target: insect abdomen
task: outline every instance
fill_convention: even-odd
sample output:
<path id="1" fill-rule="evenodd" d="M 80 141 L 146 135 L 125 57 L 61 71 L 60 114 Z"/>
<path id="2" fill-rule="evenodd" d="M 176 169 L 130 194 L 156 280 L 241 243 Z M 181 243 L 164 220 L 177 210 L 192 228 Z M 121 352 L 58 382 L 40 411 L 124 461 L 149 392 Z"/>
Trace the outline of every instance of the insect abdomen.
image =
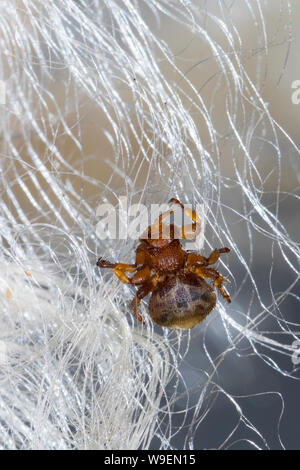
<path id="1" fill-rule="evenodd" d="M 184 273 L 176 276 L 169 275 L 162 283 L 161 282 L 153 292 L 149 304 L 149 313 L 154 322 L 162 326 L 175 328 L 186 329 L 191 328 L 204 319 L 213 309 L 216 303 L 216 294 L 213 288 L 203 279 L 192 273 Z"/>

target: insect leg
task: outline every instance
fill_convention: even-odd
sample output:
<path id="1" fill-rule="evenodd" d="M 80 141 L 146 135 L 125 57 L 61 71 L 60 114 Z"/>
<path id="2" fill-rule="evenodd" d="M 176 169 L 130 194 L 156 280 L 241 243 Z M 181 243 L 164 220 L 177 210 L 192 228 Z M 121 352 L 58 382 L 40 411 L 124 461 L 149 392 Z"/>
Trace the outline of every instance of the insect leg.
<path id="1" fill-rule="evenodd" d="M 206 277 L 210 278 L 214 280 L 214 286 L 216 287 L 227 302 L 230 303 L 231 301 L 230 295 L 227 292 L 223 287 L 223 282 L 227 280 L 217 271 L 211 268 L 200 267 L 196 267 L 194 271 L 197 276 L 202 277 Z"/>
<path id="2" fill-rule="evenodd" d="M 154 289 L 154 285 L 151 280 L 150 280 L 146 282 L 139 288 L 133 301 L 133 311 L 134 315 L 140 323 L 141 321 L 142 323 L 142 316 L 139 314 L 137 310 L 141 300 Z"/>
<path id="3" fill-rule="evenodd" d="M 125 272 L 129 272 L 132 273 L 136 271 L 136 266 L 134 265 L 119 263 L 113 268 L 115 274 L 123 283 L 127 284 L 131 283 L 131 279 L 125 274 Z"/>
<path id="4" fill-rule="evenodd" d="M 215 249 L 210 255 L 207 259 L 207 265 L 211 265 L 216 263 L 220 256 L 220 254 L 224 253 L 228 253 L 230 250 L 229 248 L 225 247 L 220 249 Z"/>
<path id="5" fill-rule="evenodd" d="M 147 265 L 146 265 L 141 268 L 137 270 L 133 276 L 130 281 L 131 284 L 136 285 L 142 284 L 149 280 L 149 279 L 151 275 L 151 270 L 149 266 Z"/>
<path id="6" fill-rule="evenodd" d="M 153 224 L 148 226 L 148 227 L 141 236 L 140 238 L 143 239 L 155 239 L 170 238 L 174 238 L 174 228 L 173 231 L 173 236 L 172 233 L 172 227 L 163 223 L 162 220 L 166 218 L 168 216 L 174 213 L 174 211 L 172 210 L 167 210 L 159 215 L 159 216 L 153 223 Z"/>
<path id="7" fill-rule="evenodd" d="M 188 266 L 206 266 L 211 265 L 216 263 L 220 256 L 220 254 L 225 253 L 227 253 L 231 250 L 228 248 L 222 248 L 220 249 L 216 249 L 212 252 L 208 258 L 202 256 L 195 253 L 190 253 L 187 258 L 186 262 Z"/>
<path id="8" fill-rule="evenodd" d="M 208 261 L 205 257 L 195 253 L 189 253 L 187 257 L 186 262 L 187 267 L 196 267 L 200 265 L 205 266 L 206 266 Z"/>
<path id="9" fill-rule="evenodd" d="M 127 284 L 131 282 L 131 279 L 124 273 L 128 272 L 132 272 L 131 273 L 136 271 L 136 265 L 131 264 L 117 263 L 112 263 L 102 258 L 100 258 L 97 263 L 97 265 L 101 268 L 109 268 L 113 269 L 113 270 L 116 275 L 122 282 Z"/>
<path id="10" fill-rule="evenodd" d="M 173 199 L 170 199 L 169 204 L 175 204 L 179 205 L 184 212 L 184 214 L 190 218 L 193 222 L 192 224 L 184 225 L 181 227 L 180 232 L 180 238 L 185 239 L 191 239 L 195 238 L 199 234 L 201 225 L 201 221 L 196 212 L 196 211 L 186 207 L 179 200 L 175 198 L 171 198 Z"/>
<path id="11" fill-rule="evenodd" d="M 100 268 L 113 268 L 115 267 L 117 263 L 111 263 L 111 262 L 106 260 L 102 258 L 98 258 L 100 259 L 97 262 L 97 266 Z"/>

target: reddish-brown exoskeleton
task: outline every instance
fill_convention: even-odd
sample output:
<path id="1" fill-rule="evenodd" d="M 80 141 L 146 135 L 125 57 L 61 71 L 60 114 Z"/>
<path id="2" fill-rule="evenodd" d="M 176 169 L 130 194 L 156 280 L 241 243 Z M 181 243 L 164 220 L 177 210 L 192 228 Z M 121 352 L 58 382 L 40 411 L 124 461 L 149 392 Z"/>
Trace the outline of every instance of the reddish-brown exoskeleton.
<path id="1" fill-rule="evenodd" d="M 190 253 L 183 250 L 179 238 L 192 239 L 199 233 L 200 220 L 195 211 L 185 208 L 178 200 L 173 198 L 168 202 L 180 206 L 186 215 L 190 217 L 193 223 L 184 226 L 180 229 L 173 224 L 165 225 L 162 220 L 173 213 L 172 209 L 162 213 L 140 238 L 140 243 L 137 248 L 135 264 L 112 263 L 100 258 L 96 264 L 101 268 L 111 268 L 123 283 L 140 286 L 133 301 L 133 311 L 136 318 L 141 322 L 142 318 L 138 311 L 138 306 L 140 302 L 147 294 L 152 293 L 149 303 L 149 313 L 154 322 L 164 327 L 186 329 L 191 328 L 204 319 L 214 308 L 216 304 L 216 293 L 212 286 L 208 284 L 204 278 L 211 278 L 215 286 L 227 302 L 231 302 L 230 296 L 223 287 L 224 277 L 217 271 L 209 267 L 216 262 L 221 254 L 230 252 L 229 248 L 215 249 L 208 258 L 196 253 Z M 166 229 L 168 230 L 169 236 L 165 238 Z M 127 273 L 133 273 L 132 278 L 128 277 Z"/>

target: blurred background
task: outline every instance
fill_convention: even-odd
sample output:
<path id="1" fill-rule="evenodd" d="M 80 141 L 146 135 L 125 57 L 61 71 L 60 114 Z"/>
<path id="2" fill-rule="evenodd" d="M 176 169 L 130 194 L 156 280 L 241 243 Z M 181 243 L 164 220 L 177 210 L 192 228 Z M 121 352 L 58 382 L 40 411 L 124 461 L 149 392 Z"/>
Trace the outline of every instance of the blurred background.
<path id="1" fill-rule="evenodd" d="M 161 428 L 169 438 L 166 448 L 247 448 L 251 447 L 300 449 L 299 366 L 292 361 L 293 342 L 300 338 L 299 303 L 299 185 L 300 181 L 299 140 L 300 104 L 292 103 L 293 83 L 300 78 L 299 45 L 300 4 L 284 1 L 192 1 L 189 6 L 179 1 L 68 1 L 63 5 L 52 1 L 47 10 L 39 1 L 15 1 L 3 4 L 0 77 L 5 84 L 5 103 L 0 105 L 1 118 L 2 216 L 13 224 L 2 237 L 5 250 L 27 242 L 11 235 L 15 244 L 9 246 L 7 233 L 17 227 L 39 224 L 49 228 L 48 239 L 60 225 L 84 241 L 90 263 L 101 255 L 132 262 L 132 243 L 127 240 L 98 240 L 94 232 L 97 221 L 96 210 L 101 202 L 110 202 L 117 206 L 119 196 L 126 195 L 131 202 L 165 202 L 174 195 L 184 202 L 205 202 L 208 206 L 204 251 L 207 256 L 214 247 L 230 246 L 231 253 L 223 257 L 218 269 L 232 281 L 228 288 L 234 301 L 229 307 L 221 301 L 206 321 L 178 339 L 179 374 L 167 384 L 160 412 Z M 51 247 L 62 267 L 68 258 L 59 243 L 56 249 L 54 236 Z M 172 343 L 177 334 L 155 328 L 156 333 Z M 163 441 L 159 432 L 151 438 L 151 448 L 160 448 Z M 36 238 L 33 242 L 35 256 L 44 256 Z M 172 423 L 166 411 L 170 397 L 172 408 Z M 75 264 L 67 267 L 70 274 Z"/>

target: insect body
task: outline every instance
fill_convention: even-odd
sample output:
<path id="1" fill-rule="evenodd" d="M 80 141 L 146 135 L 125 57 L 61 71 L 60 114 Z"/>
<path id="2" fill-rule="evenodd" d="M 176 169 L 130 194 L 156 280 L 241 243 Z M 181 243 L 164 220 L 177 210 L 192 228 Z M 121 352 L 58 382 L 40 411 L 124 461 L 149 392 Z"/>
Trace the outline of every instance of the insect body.
<path id="1" fill-rule="evenodd" d="M 216 294 L 214 290 L 206 281 L 195 274 L 191 272 L 189 273 L 179 273 L 176 275 L 167 275 L 164 281 L 160 282 L 153 292 L 149 304 L 149 312 L 153 321 L 162 326 L 183 329 L 191 328 L 204 319 L 216 305 Z"/>
<path id="2" fill-rule="evenodd" d="M 153 321 L 159 325 L 171 328 L 188 329 L 200 322 L 213 310 L 216 304 L 216 294 L 214 289 L 204 278 L 212 279 L 215 286 L 227 302 L 231 301 L 230 296 L 223 287 L 224 277 L 217 271 L 209 267 L 216 262 L 221 254 L 229 252 L 229 248 L 215 249 L 208 258 L 196 253 L 188 253 L 182 248 L 179 238 L 192 239 L 199 233 L 200 220 L 195 212 L 185 208 L 177 199 L 171 199 L 170 203 L 179 205 L 192 220 L 192 224 L 184 226 L 180 229 L 171 223 L 168 227 L 161 220 L 175 211 L 169 210 L 160 215 L 153 225 L 149 226 L 145 233 L 140 238 L 140 243 L 136 250 L 136 257 L 135 264 L 112 263 L 100 258 L 96 264 L 101 268 L 111 268 L 123 283 L 140 286 L 133 301 L 133 312 L 138 321 L 142 321 L 142 317 L 138 312 L 138 306 L 141 300 L 149 294 L 152 294 L 149 303 L 149 313 Z M 163 236 L 168 228 L 168 239 Z M 132 277 L 128 277 L 127 273 L 133 273 Z"/>

